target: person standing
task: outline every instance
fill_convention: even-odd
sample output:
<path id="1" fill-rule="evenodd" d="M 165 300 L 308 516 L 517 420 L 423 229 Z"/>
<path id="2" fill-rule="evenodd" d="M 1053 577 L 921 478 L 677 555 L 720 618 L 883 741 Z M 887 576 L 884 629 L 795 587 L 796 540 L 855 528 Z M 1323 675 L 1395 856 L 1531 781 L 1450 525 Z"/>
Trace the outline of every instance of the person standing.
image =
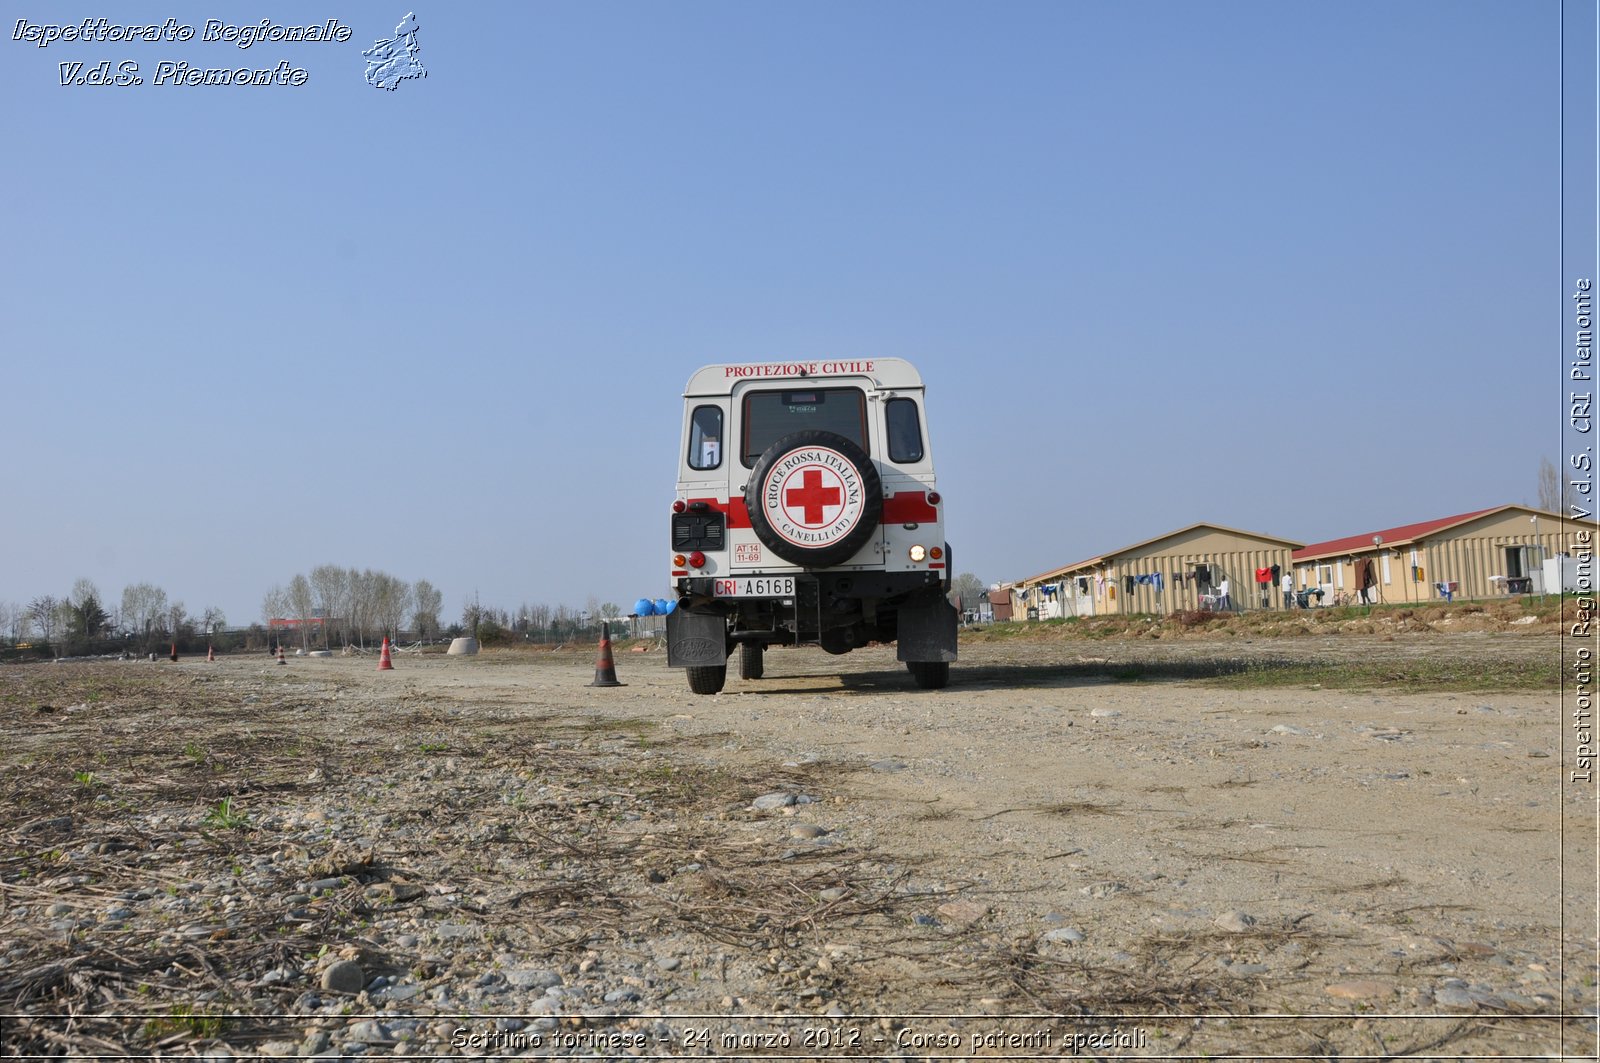
<path id="1" fill-rule="evenodd" d="M 1294 581 L 1292 572 L 1286 569 L 1283 573 L 1281 582 L 1283 601 L 1283 606 L 1286 610 L 1294 608 L 1296 603 L 1294 588 Z"/>

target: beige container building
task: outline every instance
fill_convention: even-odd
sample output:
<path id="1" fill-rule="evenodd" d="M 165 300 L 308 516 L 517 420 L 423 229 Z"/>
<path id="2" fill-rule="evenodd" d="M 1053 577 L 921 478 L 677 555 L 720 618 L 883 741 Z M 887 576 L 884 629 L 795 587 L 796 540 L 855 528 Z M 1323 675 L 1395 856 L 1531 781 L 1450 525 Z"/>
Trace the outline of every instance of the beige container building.
<path id="1" fill-rule="evenodd" d="M 1505 505 L 1311 544 L 1295 551 L 1293 560 L 1297 586 L 1323 590 L 1322 605 L 1345 600 L 1359 603 L 1363 580 L 1369 580 L 1367 600 L 1374 603 L 1425 602 L 1464 598 L 1480 599 L 1527 593 L 1545 593 L 1543 561 L 1577 551 L 1579 531 L 1594 532 L 1593 522 L 1577 521 L 1552 512 L 1519 505 Z"/>
<path id="2" fill-rule="evenodd" d="M 1218 609 L 1282 608 L 1281 574 L 1288 569 L 1299 542 L 1207 523 L 1199 523 L 1105 554 L 1033 576 L 1014 585 L 1018 619 L 1147 613 L 1156 614 L 1203 608 Z M 1223 581 L 1227 581 L 1228 601 L 1222 601 Z M 1256 582 L 1258 572 L 1267 578 L 1266 584 Z"/>

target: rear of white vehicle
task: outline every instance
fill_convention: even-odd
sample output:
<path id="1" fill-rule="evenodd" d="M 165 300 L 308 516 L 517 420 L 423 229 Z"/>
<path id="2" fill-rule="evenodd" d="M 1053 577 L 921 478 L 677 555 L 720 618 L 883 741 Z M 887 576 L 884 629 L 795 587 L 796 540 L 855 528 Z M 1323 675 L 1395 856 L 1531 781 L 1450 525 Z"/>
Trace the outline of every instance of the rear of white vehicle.
<path id="1" fill-rule="evenodd" d="M 716 693 L 725 683 L 727 657 L 738 646 L 742 678 L 760 679 L 767 644 L 816 644 L 835 654 L 875 641 L 894 641 L 919 686 L 942 687 L 956 653 L 956 615 L 946 598 L 952 570 L 923 411 L 923 384 L 915 369 L 901 359 L 708 366 L 693 375 L 686 390 L 678 488 L 671 521 L 672 570 L 679 607 L 667 618 L 669 664 L 688 669 L 690 686 L 697 693 Z"/>

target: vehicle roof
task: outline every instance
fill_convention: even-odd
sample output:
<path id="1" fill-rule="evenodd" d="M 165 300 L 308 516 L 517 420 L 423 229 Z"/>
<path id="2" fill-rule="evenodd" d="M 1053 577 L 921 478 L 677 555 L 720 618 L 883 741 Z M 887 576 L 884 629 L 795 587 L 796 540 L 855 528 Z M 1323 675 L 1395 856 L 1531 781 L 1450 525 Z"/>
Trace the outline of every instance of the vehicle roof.
<path id="1" fill-rule="evenodd" d="M 727 363 L 704 366 L 691 376 L 685 390 L 685 396 L 729 395 L 736 384 L 750 382 L 802 380 L 824 382 L 835 380 L 868 378 L 875 388 L 894 389 L 922 388 L 923 384 L 919 373 L 908 361 L 898 358 L 805 359 L 752 363 Z"/>

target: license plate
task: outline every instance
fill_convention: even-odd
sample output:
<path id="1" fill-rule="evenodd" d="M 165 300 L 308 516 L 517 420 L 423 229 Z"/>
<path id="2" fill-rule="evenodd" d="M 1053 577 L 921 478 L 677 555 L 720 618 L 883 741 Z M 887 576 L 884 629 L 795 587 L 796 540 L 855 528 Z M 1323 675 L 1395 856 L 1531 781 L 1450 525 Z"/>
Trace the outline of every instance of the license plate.
<path id="1" fill-rule="evenodd" d="M 791 597 L 795 594 L 795 577 L 744 577 L 742 578 L 718 578 L 712 580 L 712 593 L 714 597 L 737 598 L 768 598 Z"/>

